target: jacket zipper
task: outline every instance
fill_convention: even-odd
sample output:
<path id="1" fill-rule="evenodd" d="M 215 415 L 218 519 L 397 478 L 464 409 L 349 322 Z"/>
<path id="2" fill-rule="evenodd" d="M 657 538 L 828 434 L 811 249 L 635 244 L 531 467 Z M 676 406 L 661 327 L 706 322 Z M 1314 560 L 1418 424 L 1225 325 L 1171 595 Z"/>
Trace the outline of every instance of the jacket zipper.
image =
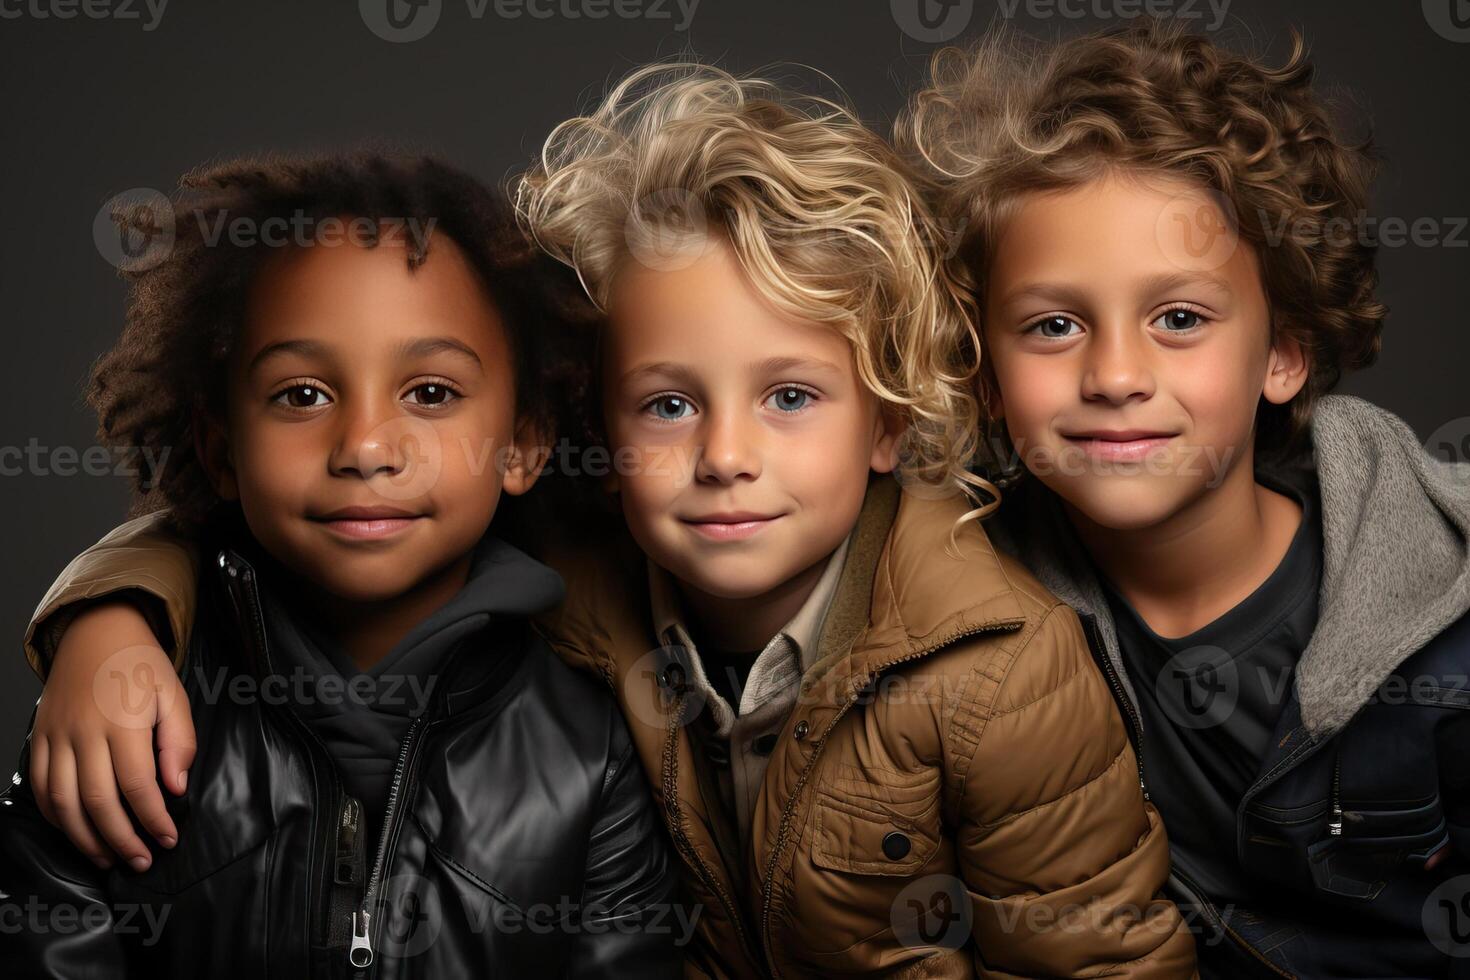
<path id="1" fill-rule="evenodd" d="M 352 916 L 352 940 L 348 955 L 350 966 L 363 970 L 371 965 L 375 956 L 373 939 L 376 934 L 373 911 L 391 841 L 396 835 L 398 819 L 401 813 L 404 779 L 413 758 L 418 739 L 418 733 L 425 727 L 427 713 L 416 718 L 405 736 L 401 745 L 390 787 L 387 805 L 375 858 L 359 908 Z"/>
<path id="2" fill-rule="evenodd" d="M 1334 761 L 1331 816 L 1328 826 L 1329 836 L 1338 837 L 1343 836 L 1344 822 L 1344 813 L 1341 803 L 1340 780 L 1341 755 L 1340 751 Z"/>
<path id="3" fill-rule="evenodd" d="M 681 718 L 686 702 L 685 691 L 680 689 L 672 711 L 664 748 L 663 782 L 665 807 L 669 816 L 668 823 L 675 841 L 685 855 L 687 861 L 696 869 L 704 883 L 720 900 L 744 949 L 749 949 L 750 943 L 745 931 L 742 919 L 732 900 L 709 867 L 693 847 L 684 828 L 682 810 L 678 803 L 676 749 Z"/>
<path id="4" fill-rule="evenodd" d="M 361 903 L 350 919 L 351 941 L 347 960 L 353 968 L 361 970 L 370 966 L 374 958 L 372 905 L 375 901 L 391 838 L 396 831 L 405 775 L 412 760 L 418 734 L 426 725 L 429 715 L 427 711 L 413 722 L 401 745 L 390 788 L 389 798 L 375 859 Z M 253 573 L 248 567 L 240 575 L 231 562 L 226 567 L 231 579 L 240 578 L 246 588 L 253 635 L 264 666 L 270 667 L 266 635 Z M 327 846 L 335 844 L 339 854 L 343 848 L 343 835 L 349 826 L 360 828 L 360 802 L 340 791 L 340 776 L 336 776 L 337 790 L 344 798 L 333 841 L 330 830 L 323 838 L 324 844 L 318 853 L 325 853 Z M 337 772 L 321 740 L 289 709 L 283 712 L 291 718 L 296 728 L 321 752 L 334 776 Z M 363 848 L 360 829 L 355 829 L 348 844 L 355 850 Z M 313 781 L 320 790 L 316 762 L 312 759 Z M 313 881 L 319 873 L 316 867 L 318 852 L 312 858 Z M 444 662 L 445 673 L 454 658 L 457 647 Z M 313 823 L 320 824 L 319 813 L 313 813 Z M 359 820 L 351 820 L 355 811 Z M 325 807 L 318 812 L 331 812 Z M 315 754 L 308 750 L 309 759 Z"/>
<path id="5" fill-rule="evenodd" d="M 1143 745 L 1144 735 L 1141 719 L 1132 700 L 1127 694 L 1098 632 L 1095 620 L 1090 618 L 1086 620 L 1094 653 L 1094 658 L 1099 664 L 1113 692 L 1115 700 L 1126 715 L 1129 723 L 1135 755 L 1139 783 L 1145 802 L 1151 801 L 1145 778 L 1143 756 Z"/>
<path id="6" fill-rule="evenodd" d="M 1089 616 L 1085 621 L 1096 660 L 1103 671 L 1113 691 L 1115 699 L 1127 717 L 1132 734 L 1139 781 L 1144 801 L 1151 801 L 1145 778 L 1143 747 L 1144 734 L 1141 719 L 1134 704 L 1127 694 L 1101 640 L 1095 620 Z M 1216 907 L 1171 860 L 1171 873 L 1186 887 L 1190 898 L 1210 922 L 1251 956 L 1279 976 L 1294 978 L 1293 974 L 1284 972 L 1227 925 Z"/>
<path id="7" fill-rule="evenodd" d="M 813 745 L 810 755 L 784 806 L 775 844 L 767 864 L 765 880 L 762 886 L 762 940 L 769 971 L 774 978 L 779 978 L 780 974 L 774 956 L 770 932 L 770 923 L 773 904 L 773 885 L 779 860 L 790 835 L 790 827 L 796 804 L 830 733 L 855 702 L 858 696 L 880 673 L 909 661 L 920 658 L 968 636 L 989 632 L 1002 632 L 1015 629 L 1013 624 L 994 624 L 973 627 L 955 632 L 930 645 L 888 662 L 867 672 L 859 683 L 855 680 L 837 712 Z"/>

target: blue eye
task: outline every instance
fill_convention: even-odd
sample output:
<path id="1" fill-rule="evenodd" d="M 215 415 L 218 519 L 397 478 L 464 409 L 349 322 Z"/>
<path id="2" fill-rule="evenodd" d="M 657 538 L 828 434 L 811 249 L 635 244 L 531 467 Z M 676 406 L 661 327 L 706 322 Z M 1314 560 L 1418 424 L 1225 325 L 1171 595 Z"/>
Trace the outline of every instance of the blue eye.
<path id="1" fill-rule="evenodd" d="M 652 400 L 645 409 L 651 409 L 656 417 L 662 420 L 669 421 L 678 420 L 686 416 L 691 409 L 689 403 L 685 398 L 674 395 L 665 395 Z"/>
<path id="2" fill-rule="evenodd" d="M 788 387 L 777 390 L 766 401 L 780 412 L 794 413 L 805 407 L 812 396 L 809 392 L 803 389 L 792 387 Z"/>
<path id="3" fill-rule="evenodd" d="M 1177 308 L 1167 311 L 1154 321 L 1167 331 L 1184 331 L 1192 329 L 1200 325 L 1204 319 L 1202 315 L 1184 308 Z"/>
<path id="4" fill-rule="evenodd" d="M 273 396 L 272 401 L 282 403 L 291 408 L 303 408 L 316 407 L 327 403 L 326 395 L 319 387 L 305 384 L 297 384 L 284 389 Z"/>
<path id="5" fill-rule="evenodd" d="M 1048 316 L 1037 321 L 1027 328 L 1027 332 L 1034 332 L 1048 339 L 1061 339 L 1073 335 L 1072 328 L 1081 329 L 1075 321 L 1067 317 L 1059 316 Z"/>

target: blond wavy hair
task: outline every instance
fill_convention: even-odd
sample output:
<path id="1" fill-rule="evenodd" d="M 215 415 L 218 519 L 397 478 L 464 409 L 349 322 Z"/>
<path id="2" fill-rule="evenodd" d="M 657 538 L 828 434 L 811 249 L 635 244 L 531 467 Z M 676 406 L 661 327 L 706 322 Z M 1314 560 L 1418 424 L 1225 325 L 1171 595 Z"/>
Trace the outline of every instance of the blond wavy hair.
<path id="1" fill-rule="evenodd" d="M 1214 191 L 1233 214 L 1240 238 L 1255 248 L 1271 310 L 1271 330 L 1301 343 L 1310 360 L 1309 382 L 1287 406 L 1263 406 L 1258 416 L 1258 449 L 1285 455 L 1301 447 L 1315 399 L 1335 386 L 1343 372 L 1371 364 L 1378 352 L 1385 308 L 1376 297 L 1375 247 L 1358 237 L 1327 234 L 1336 221 L 1352 228 L 1364 210 L 1375 162 L 1370 139 L 1352 143 L 1338 131 L 1321 94 L 1312 87 L 1313 70 L 1299 34 L 1285 63 L 1275 68 L 1170 23 L 1144 18 L 1130 27 L 1048 43 L 997 29 L 968 49 L 943 49 L 933 60 L 929 84 L 916 95 L 896 126 L 896 141 L 936 209 L 966 224 L 949 270 L 983 308 L 984 275 L 1005 222 L 1025 194 L 1083 184 L 1113 169 L 1183 178 Z M 982 375 L 982 405 L 989 401 L 988 380 Z M 1279 228 L 1307 229 L 1281 238 Z"/>
<path id="2" fill-rule="evenodd" d="M 942 261 L 943 235 L 894 150 L 837 100 L 793 93 L 772 80 L 731 74 L 713 66 L 686 62 L 643 66 L 619 81 L 591 113 L 562 122 L 550 135 L 533 167 L 518 180 L 517 210 L 525 230 L 542 248 L 576 270 L 592 300 L 605 310 L 616 275 L 630 259 L 656 265 L 697 248 L 717 237 L 729 245 L 751 283 L 772 307 L 790 318 L 831 326 L 850 342 L 860 382 L 906 423 L 898 475 L 911 486 L 965 493 L 977 506 L 965 518 L 988 514 L 999 498 L 994 486 L 968 471 L 978 445 L 979 409 L 974 387 L 980 353 L 967 293 L 949 278 Z"/>

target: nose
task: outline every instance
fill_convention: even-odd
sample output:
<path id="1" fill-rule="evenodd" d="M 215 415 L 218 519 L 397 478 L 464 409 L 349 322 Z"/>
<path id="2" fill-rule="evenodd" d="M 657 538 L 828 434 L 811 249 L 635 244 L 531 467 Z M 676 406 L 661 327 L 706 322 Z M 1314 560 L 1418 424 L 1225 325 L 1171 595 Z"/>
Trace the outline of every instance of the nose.
<path id="1" fill-rule="evenodd" d="M 398 413 L 378 412 L 370 406 L 343 407 L 347 409 L 337 416 L 341 421 L 329 462 L 330 473 L 340 476 L 354 475 L 365 480 L 381 473 L 392 477 L 403 470 L 408 456 L 408 447 L 403 444 L 406 432 L 394 424 Z"/>
<path id="2" fill-rule="evenodd" d="M 754 422 L 737 411 L 706 412 L 703 444 L 700 448 L 694 476 L 698 482 L 713 484 L 730 484 L 742 479 L 753 480 L 760 476 L 761 468 L 761 453 L 758 434 Z"/>
<path id="3" fill-rule="evenodd" d="M 1149 359 L 1148 341 L 1136 327 L 1121 322 L 1095 324 L 1093 334 L 1086 349 L 1082 393 L 1084 399 L 1122 405 L 1131 400 L 1146 400 L 1155 394 L 1155 379 Z"/>

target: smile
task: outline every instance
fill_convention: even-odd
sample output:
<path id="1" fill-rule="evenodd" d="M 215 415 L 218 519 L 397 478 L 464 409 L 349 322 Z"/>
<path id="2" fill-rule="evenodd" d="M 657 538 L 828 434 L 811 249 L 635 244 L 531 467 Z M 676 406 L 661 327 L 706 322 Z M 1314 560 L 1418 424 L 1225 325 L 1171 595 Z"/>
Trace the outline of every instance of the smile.
<path id="1" fill-rule="evenodd" d="M 718 541 L 730 541 L 747 539 L 759 533 L 777 521 L 781 515 L 767 516 L 742 513 L 734 514 L 715 514 L 689 519 L 683 519 L 683 523 L 707 538 Z"/>
<path id="2" fill-rule="evenodd" d="M 356 507 L 343 509 L 312 519 L 342 537 L 358 540 L 375 540 L 389 538 L 404 532 L 424 516 L 388 507 Z"/>
<path id="3" fill-rule="evenodd" d="M 1068 442 L 1081 448 L 1088 456 L 1104 460 L 1121 462 L 1138 461 L 1165 447 L 1174 438 L 1173 434 L 1130 430 L 1126 431 L 1088 432 L 1064 436 Z"/>

